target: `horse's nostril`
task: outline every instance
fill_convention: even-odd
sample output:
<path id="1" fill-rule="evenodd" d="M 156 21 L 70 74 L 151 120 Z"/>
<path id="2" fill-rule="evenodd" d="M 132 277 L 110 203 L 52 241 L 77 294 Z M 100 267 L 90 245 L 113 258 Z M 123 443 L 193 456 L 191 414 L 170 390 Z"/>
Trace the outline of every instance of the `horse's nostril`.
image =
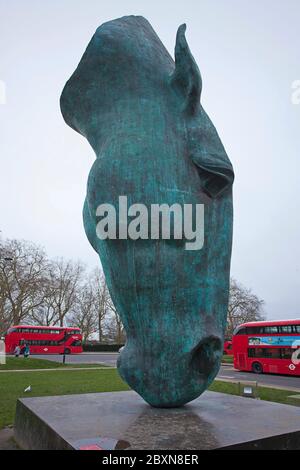
<path id="1" fill-rule="evenodd" d="M 205 375 L 210 375 L 213 369 L 217 366 L 220 359 L 222 355 L 222 343 L 221 339 L 215 336 L 209 336 L 200 341 L 192 353 L 191 364 L 192 368 L 193 368 Z"/>

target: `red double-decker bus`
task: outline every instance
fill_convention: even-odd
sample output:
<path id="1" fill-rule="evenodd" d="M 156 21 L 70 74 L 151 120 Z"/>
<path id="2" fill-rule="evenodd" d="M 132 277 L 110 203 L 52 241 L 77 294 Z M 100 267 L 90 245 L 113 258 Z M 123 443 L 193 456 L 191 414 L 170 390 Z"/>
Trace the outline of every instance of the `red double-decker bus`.
<path id="1" fill-rule="evenodd" d="M 268 373 L 294 375 L 300 375 L 300 319 L 294 320 L 270 321 L 250 322 L 239 325 L 234 332 L 232 340 L 234 359 L 234 368 L 243 371 L 251 371 L 257 373 Z"/>
<path id="2" fill-rule="evenodd" d="M 233 355 L 232 345 L 232 341 L 230 340 L 225 340 L 224 342 L 223 351 L 223 355 Z"/>
<path id="3" fill-rule="evenodd" d="M 82 336 L 79 328 L 72 328 L 51 326 L 40 326 L 18 325 L 10 328 L 5 336 L 5 346 L 7 354 L 13 354 L 17 345 L 22 348 L 23 345 L 28 344 L 30 349 L 30 354 L 73 354 L 82 352 Z"/>

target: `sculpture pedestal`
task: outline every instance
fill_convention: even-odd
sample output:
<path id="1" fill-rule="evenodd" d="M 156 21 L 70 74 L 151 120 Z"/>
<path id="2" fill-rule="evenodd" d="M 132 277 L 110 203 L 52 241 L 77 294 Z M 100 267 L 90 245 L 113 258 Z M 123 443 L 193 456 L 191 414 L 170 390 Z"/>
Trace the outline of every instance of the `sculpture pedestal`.
<path id="1" fill-rule="evenodd" d="M 94 393 L 89 394 L 18 399 L 15 426 L 15 438 L 19 445 L 26 449 L 118 449 L 122 448 L 154 450 L 191 450 L 228 448 L 239 449 L 283 449 L 300 448 L 300 409 L 296 407 L 207 391 L 199 398 L 181 408 L 165 409 L 150 408 L 133 390 L 124 392 Z"/>

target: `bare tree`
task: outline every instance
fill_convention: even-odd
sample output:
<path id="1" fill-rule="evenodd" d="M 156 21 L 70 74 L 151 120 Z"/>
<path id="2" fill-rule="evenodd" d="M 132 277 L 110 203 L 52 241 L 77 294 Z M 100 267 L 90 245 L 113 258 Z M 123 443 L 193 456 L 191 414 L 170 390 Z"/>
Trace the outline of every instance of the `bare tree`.
<path id="1" fill-rule="evenodd" d="M 68 321 L 69 325 L 79 327 L 81 330 L 83 338 L 83 342 L 86 342 L 92 334 L 96 332 L 98 328 L 98 312 L 97 308 L 98 302 L 91 282 L 87 282 L 80 290 L 77 297 L 77 301 L 72 314 Z"/>
<path id="2" fill-rule="evenodd" d="M 118 344 L 124 344 L 125 342 L 125 337 L 126 339 L 124 327 L 120 317 L 110 297 L 109 296 L 108 307 L 110 313 L 109 320 L 107 323 L 107 331 L 109 336 L 111 340 Z"/>
<path id="3" fill-rule="evenodd" d="M 43 303 L 45 294 L 44 288 L 46 280 L 46 274 L 48 262 L 44 250 L 30 242 L 15 240 L 7 240 L 1 241 L 0 254 L 0 292 L 1 296 L 0 309 L 0 320 L 6 327 L 12 324 L 17 324 L 28 318 L 32 311 L 37 308 Z"/>
<path id="4" fill-rule="evenodd" d="M 263 309 L 264 301 L 258 298 L 251 290 L 246 288 L 234 279 L 231 279 L 228 311 L 226 336 L 231 337 L 235 328 L 240 324 L 245 322 L 261 320 L 264 320 Z"/>
<path id="5" fill-rule="evenodd" d="M 46 300 L 45 304 L 48 317 L 52 322 L 59 323 L 60 326 L 63 326 L 67 315 L 72 312 L 76 304 L 77 298 L 81 287 L 84 268 L 80 262 L 74 262 L 70 260 L 65 260 L 61 258 L 51 261 L 48 278 L 48 284 Z"/>
<path id="6" fill-rule="evenodd" d="M 0 336 L 2 336 L 7 330 L 10 326 L 12 322 L 11 315 L 6 294 L 6 292 L 3 287 L 1 280 L 0 283 Z M 1 264 L 1 259 L 0 262 Z"/>
<path id="7" fill-rule="evenodd" d="M 53 292 L 54 288 L 53 288 L 48 281 L 45 287 L 45 295 L 43 303 L 32 311 L 28 321 L 31 325 L 31 323 L 38 325 L 42 325 L 46 326 L 57 325 L 59 322 L 59 318 L 58 313 L 55 307 L 55 303 L 53 301 L 54 296 L 55 298 L 55 293 Z"/>
<path id="8" fill-rule="evenodd" d="M 0 274 L 0 336 L 6 332 L 9 327 L 11 323 L 11 312 L 9 308 L 8 301 L 6 285 L 3 278 L 2 273 L 2 269 L 4 269 L 7 262 L 9 258 L 6 258 L 2 241 L 0 238 L 0 267 L 1 265 Z"/>
<path id="9" fill-rule="evenodd" d="M 95 269 L 92 274 L 91 279 L 91 283 L 93 291 L 95 295 L 95 307 L 97 314 L 98 328 L 99 342 L 103 342 L 104 324 L 105 318 L 107 317 L 109 306 L 110 297 L 105 278 L 103 272 L 98 269 Z"/>
<path id="10" fill-rule="evenodd" d="M 83 284 L 84 267 L 81 263 L 62 259 L 48 260 L 44 251 L 39 247 L 29 242 L 14 240 L 4 240 L 0 239 L 0 334 L 4 333 L 13 324 L 19 324 L 23 322 L 30 324 L 47 325 L 58 325 L 63 326 L 69 323 L 82 329 L 85 340 L 98 330 L 99 336 L 99 342 L 103 341 L 104 321 L 111 307 L 109 294 L 103 273 L 99 269 L 94 270 Z M 115 322 L 120 337 L 121 328 L 118 317 Z"/>

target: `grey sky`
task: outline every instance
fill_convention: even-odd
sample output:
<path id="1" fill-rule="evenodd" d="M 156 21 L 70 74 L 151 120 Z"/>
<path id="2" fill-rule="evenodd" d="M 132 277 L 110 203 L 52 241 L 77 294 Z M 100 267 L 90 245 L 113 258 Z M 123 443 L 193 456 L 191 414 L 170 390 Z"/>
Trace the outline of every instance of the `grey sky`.
<path id="1" fill-rule="evenodd" d="M 187 39 L 202 74 L 203 84 L 202 103 L 217 128 L 235 169 L 234 200 L 235 215 L 232 275 L 265 300 L 268 318 L 300 318 L 299 178 L 300 168 L 300 106 L 291 103 L 292 81 L 300 79 L 300 41 L 299 32 L 300 2 L 296 0 L 184 0 L 147 1 L 143 0 L 43 0 L 0 0 L 0 79 L 6 83 L 6 104 L 0 105 L 0 210 L 2 235 L 7 237 L 28 239 L 45 246 L 49 255 L 79 258 L 92 267 L 98 264 L 97 256 L 89 245 L 83 230 L 81 212 L 85 194 L 87 176 L 94 158 L 93 151 L 84 139 L 65 125 L 59 110 L 59 97 L 65 82 L 74 70 L 97 26 L 106 21 L 128 14 L 141 14 L 148 19 L 173 57 L 177 26 L 187 22 Z"/>

